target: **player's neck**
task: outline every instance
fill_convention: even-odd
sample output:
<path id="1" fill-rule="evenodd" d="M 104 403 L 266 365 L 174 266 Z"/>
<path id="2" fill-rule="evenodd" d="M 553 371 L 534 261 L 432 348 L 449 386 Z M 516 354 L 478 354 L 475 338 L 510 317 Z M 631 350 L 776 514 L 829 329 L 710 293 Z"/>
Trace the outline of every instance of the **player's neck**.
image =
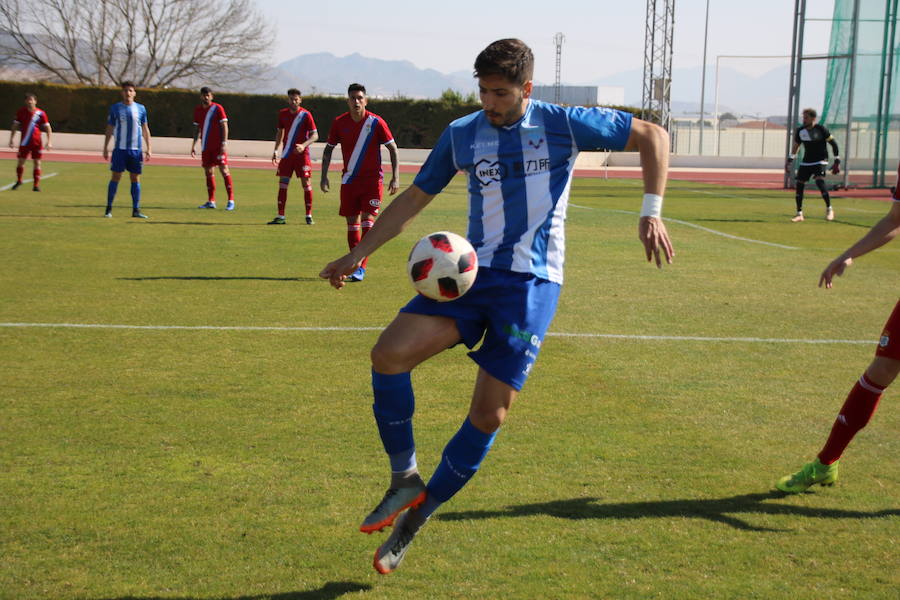
<path id="1" fill-rule="evenodd" d="M 367 112 L 368 111 L 364 109 L 359 115 L 358 118 L 352 111 L 348 114 L 350 114 L 352 120 L 357 123 L 361 121 L 365 118 Z"/>

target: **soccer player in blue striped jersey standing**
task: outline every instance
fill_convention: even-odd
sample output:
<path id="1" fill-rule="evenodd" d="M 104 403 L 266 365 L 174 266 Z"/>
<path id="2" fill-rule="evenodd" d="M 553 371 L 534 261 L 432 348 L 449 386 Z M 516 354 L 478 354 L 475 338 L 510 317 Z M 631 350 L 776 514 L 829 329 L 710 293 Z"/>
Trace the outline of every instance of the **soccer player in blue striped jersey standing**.
<path id="1" fill-rule="evenodd" d="M 533 53 L 517 38 L 494 41 L 479 54 L 474 64 L 483 110 L 454 121 L 445 130 L 411 186 L 389 205 L 372 229 L 350 253 L 328 264 L 319 275 L 340 289 L 366 256 L 394 237 L 449 183 L 459 169 L 468 175 L 469 238 L 478 253 L 479 271 L 474 287 L 458 300 L 441 303 L 419 296 L 411 300 L 384 331 L 371 352 L 375 419 L 392 471 L 387 493 L 359 528 L 368 534 L 394 524 L 392 534 L 375 552 L 373 564 L 378 573 L 387 574 L 399 566 L 415 536 L 435 510 L 459 491 L 478 470 L 513 402 L 532 369 L 553 316 L 563 279 L 564 224 L 574 162 L 579 150 L 607 149 L 640 151 L 645 195 L 637 230 L 648 260 L 672 262 L 674 252 L 660 214 L 667 174 L 669 145 L 665 130 L 620 111 L 602 108 L 564 107 L 532 100 Z M 469 354 L 479 367 L 467 417 L 444 449 L 442 459 L 426 486 L 418 473 L 412 425 L 414 398 L 409 372 L 420 363 L 461 342 L 471 349 L 482 339 L 480 347 Z"/>
<path id="2" fill-rule="evenodd" d="M 127 81 L 121 87 L 122 101 L 111 106 L 106 127 L 103 154 L 104 160 L 110 160 L 109 145 L 110 139 L 114 137 L 115 141 L 110 164 L 111 178 L 108 186 L 107 203 L 105 217 L 112 218 L 112 206 L 122 174 L 125 170 L 129 170 L 131 182 L 132 214 L 134 218 L 148 219 L 140 210 L 141 187 L 140 177 L 144 160 L 150 161 L 151 153 L 151 140 L 146 108 L 135 101 L 136 91 L 134 84 Z"/>

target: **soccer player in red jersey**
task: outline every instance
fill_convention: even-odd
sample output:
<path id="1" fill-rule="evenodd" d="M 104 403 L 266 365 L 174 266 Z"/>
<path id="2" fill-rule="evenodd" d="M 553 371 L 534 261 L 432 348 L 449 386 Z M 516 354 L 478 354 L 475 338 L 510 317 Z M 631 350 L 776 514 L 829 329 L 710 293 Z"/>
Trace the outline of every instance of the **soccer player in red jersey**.
<path id="1" fill-rule="evenodd" d="M 33 191 L 40 191 L 41 162 L 43 147 L 41 133 L 46 132 L 47 141 L 46 148 L 51 149 L 51 138 L 52 130 L 46 113 L 41 109 L 37 108 L 37 99 L 35 94 L 29 92 L 25 94 L 25 104 L 16 114 L 10 130 L 9 148 L 14 148 L 14 137 L 17 130 L 21 133 L 16 171 L 17 180 L 11 189 L 16 190 L 23 182 L 23 175 L 25 162 L 30 155 L 33 160 Z"/>
<path id="2" fill-rule="evenodd" d="M 348 101 L 349 111 L 335 118 L 331 127 L 322 160 L 321 189 L 326 193 L 330 190 L 330 184 L 327 176 L 333 150 L 337 144 L 341 144 L 343 164 L 339 214 L 346 218 L 348 229 L 348 244 L 351 251 L 373 226 L 383 200 L 383 179 L 380 147 L 386 146 L 390 155 L 392 175 L 389 185 L 390 194 L 396 194 L 399 188 L 399 177 L 397 147 L 389 128 L 383 118 L 366 110 L 367 100 L 365 86 L 354 82 L 348 88 Z M 362 281 L 365 276 L 367 257 L 358 269 L 348 277 L 346 281 Z"/>
<path id="3" fill-rule="evenodd" d="M 789 493 L 801 493 L 815 484 L 830 486 L 838 479 L 838 462 L 843 452 L 858 432 L 867 425 L 877 407 L 882 394 L 900 373 L 900 301 L 898 301 L 885 325 L 873 360 L 849 393 L 841 409 L 824 446 L 813 461 L 804 465 L 800 471 L 783 477 L 776 483 L 776 489 Z M 880 247 L 900 235 L 900 192 L 895 188 L 892 205 L 887 215 L 870 229 L 862 238 L 832 261 L 821 274 L 819 285 L 831 289 L 834 277 L 839 276 L 851 265 L 854 259 Z M 900 180 L 900 168 L 898 168 L 898 180 Z"/>
<path id="4" fill-rule="evenodd" d="M 275 144 L 271 160 L 277 167 L 277 174 L 279 178 L 278 205 L 278 215 L 267 224 L 274 225 L 286 224 L 285 213 L 288 187 L 293 174 L 300 178 L 304 193 L 306 220 L 307 225 L 313 225 L 312 210 L 313 198 L 311 180 L 311 163 L 308 147 L 319 139 L 315 123 L 311 113 L 301 106 L 302 100 L 301 92 L 294 87 L 287 91 L 289 107 L 279 110 Z"/>
<path id="5" fill-rule="evenodd" d="M 228 128 L 228 119 L 224 109 L 221 104 L 213 102 L 213 93 L 209 87 L 204 86 L 200 90 L 200 104 L 194 110 L 193 123 L 196 129 L 191 149 L 191 156 L 195 157 L 197 140 L 201 139 L 201 154 L 202 166 L 205 172 L 208 195 L 208 201 L 197 208 L 216 209 L 214 167 L 218 166 L 224 180 L 228 198 L 226 210 L 230 211 L 235 209 L 232 177 L 229 170 L 227 156 Z"/>

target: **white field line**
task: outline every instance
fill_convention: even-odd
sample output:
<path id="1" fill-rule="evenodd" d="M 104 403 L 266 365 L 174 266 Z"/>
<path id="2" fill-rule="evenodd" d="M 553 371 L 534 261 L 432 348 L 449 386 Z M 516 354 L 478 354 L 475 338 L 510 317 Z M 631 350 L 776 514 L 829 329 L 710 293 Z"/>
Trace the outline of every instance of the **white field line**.
<path id="1" fill-rule="evenodd" d="M 94 329 L 147 330 L 158 330 L 167 331 L 176 330 L 199 331 L 268 331 L 291 332 L 344 332 L 381 331 L 384 327 L 327 327 L 253 326 L 189 326 L 167 325 L 138 325 L 83 323 L 0 323 L 0 328 L 61 328 Z M 650 341 L 686 341 L 709 342 L 766 343 L 801 344 L 875 344 L 874 340 L 818 339 L 694 336 L 676 336 L 556 332 L 549 332 L 546 336 L 569 338 L 593 338 Z"/>
<path id="2" fill-rule="evenodd" d="M 57 172 L 53 172 L 42 176 L 40 177 L 43 179 L 51 178 L 59 174 Z M 11 189 L 15 183 L 15 182 L 2 187 L 0 187 L 0 191 L 5 191 Z M 23 179 L 23 184 L 32 182 L 34 179 Z"/>
<path id="3" fill-rule="evenodd" d="M 732 235 L 685 221 L 666 217 L 663 220 L 694 228 L 730 239 L 752 243 L 766 245 L 788 250 L 798 250 L 799 248 L 780 244 Z M 631 215 L 638 215 L 638 212 L 613 209 L 600 209 L 612 212 Z M 570 203 L 572 207 L 590 210 L 596 210 L 592 207 L 588 207 Z"/>
<path id="4" fill-rule="evenodd" d="M 745 201 L 762 202 L 771 202 L 775 201 L 773 198 L 740 196 L 736 195 L 720 193 L 708 190 L 701 190 L 691 189 L 689 190 L 683 190 L 693 193 L 698 193 L 712 195 L 724 198 L 731 198 Z M 845 211 L 869 214 L 883 214 L 883 212 L 844 206 L 840 206 L 836 208 L 838 212 Z M 833 205 L 835 199 L 833 197 Z"/>

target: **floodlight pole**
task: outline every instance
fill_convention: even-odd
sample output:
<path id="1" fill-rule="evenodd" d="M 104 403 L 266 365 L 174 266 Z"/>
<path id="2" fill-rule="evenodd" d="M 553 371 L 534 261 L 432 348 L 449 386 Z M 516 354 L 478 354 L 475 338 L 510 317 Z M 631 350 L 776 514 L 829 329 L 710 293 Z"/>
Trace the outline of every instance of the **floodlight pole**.
<path id="1" fill-rule="evenodd" d="M 561 99 L 561 59 L 562 45 L 564 40 L 564 36 L 561 32 L 557 32 L 554 36 L 553 40 L 554 40 L 556 51 L 555 74 L 554 101 L 555 104 L 559 104 Z"/>
<path id="2" fill-rule="evenodd" d="M 704 143 L 703 145 L 705 122 L 705 84 L 707 64 L 708 25 L 709 23 L 709 0 L 707 0 L 706 5 L 703 53 L 703 62 L 701 78 L 700 113 L 699 148 L 699 155 L 703 155 Z"/>

